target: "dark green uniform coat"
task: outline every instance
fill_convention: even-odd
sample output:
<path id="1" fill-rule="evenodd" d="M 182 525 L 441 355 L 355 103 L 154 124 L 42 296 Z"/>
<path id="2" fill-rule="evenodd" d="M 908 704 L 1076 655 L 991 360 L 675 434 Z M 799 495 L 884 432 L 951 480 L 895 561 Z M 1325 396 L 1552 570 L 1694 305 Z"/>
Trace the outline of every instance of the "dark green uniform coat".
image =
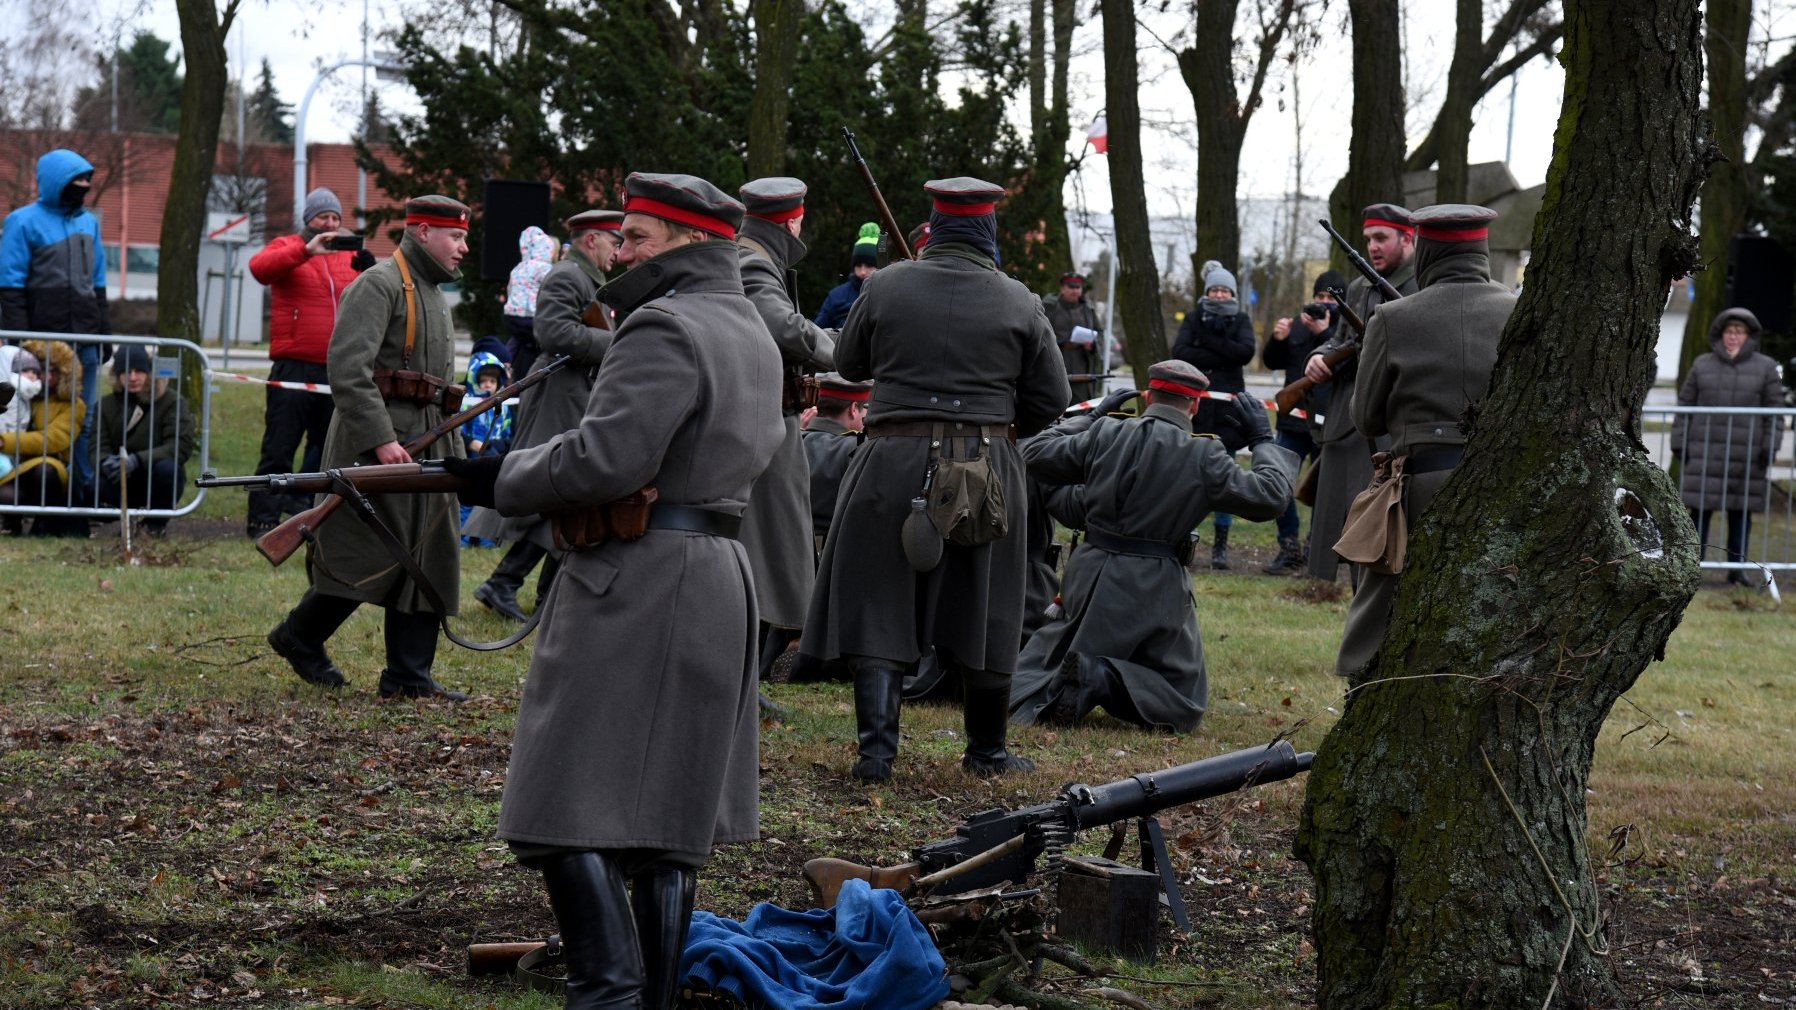
<path id="1" fill-rule="evenodd" d="M 557 355 L 570 355 L 570 363 L 522 395 L 512 441 L 512 451 L 538 446 L 577 426 L 584 417 L 596 373 L 613 339 L 613 331 L 586 326 L 581 316 L 606 280 L 604 273 L 577 251 L 550 268 L 540 284 L 533 334 L 541 349 L 533 371 Z M 540 516 L 502 517 L 491 510 L 479 508 L 471 515 L 465 531 L 470 536 L 507 541 L 529 539 L 546 549 L 554 549 L 552 532 Z"/>
<path id="2" fill-rule="evenodd" d="M 436 425 L 446 416 L 438 404 L 421 406 L 405 400 L 383 401 L 373 382 L 373 370 L 409 368 L 453 382 L 457 377 L 450 310 L 438 286 L 461 276 L 445 269 L 409 236 L 400 243 L 415 285 L 417 313 L 413 352 L 409 364 L 403 360 L 407 308 L 397 263 L 388 259 L 367 270 L 344 292 L 329 346 L 327 368 L 335 409 L 324 444 L 322 465 L 327 469 L 377 463 L 373 449 L 392 441 L 404 442 Z M 432 613 L 432 606 L 373 531 L 344 509 L 319 529 L 310 568 L 314 589 L 320 594 L 379 604 L 408 613 Z M 380 518 L 408 548 L 452 615 L 458 611 L 460 510 L 453 493 L 372 495 L 371 499 Z M 421 460 L 464 456 L 460 432 L 451 432 L 414 457 Z"/>
<path id="3" fill-rule="evenodd" d="M 1243 470 L 1218 439 L 1192 436 L 1190 417 L 1175 407 L 1155 404 L 1138 419 L 1077 417 L 1046 431 L 1023 450 L 1031 475 L 1050 485 L 1084 484 L 1082 496 L 1087 527 L 1120 536 L 1175 545 L 1214 509 L 1260 522 L 1277 517 L 1289 502 L 1298 465 L 1297 455 L 1268 441 L 1254 449 L 1252 470 Z M 1207 675 L 1189 576 L 1183 566 L 1171 558 L 1113 552 L 1086 542 L 1071 554 L 1061 592 L 1063 613 L 1036 632 L 1023 650 L 1011 695 L 1013 721 L 1029 725 L 1051 700 L 1051 689 L 1069 652 L 1110 660 L 1120 675 L 1133 706 L 1149 726 L 1181 732 L 1195 730 L 1207 707 Z"/>
<path id="4" fill-rule="evenodd" d="M 755 575 L 756 593 L 761 622 L 785 629 L 801 628 L 813 589 L 815 548 L 810 519 L 811 509 L 809 468 L 801 441 L 798 413 L 796 409 L 784 416 L 785 436 L 777 453 L 753 490 L 740 537 Z M 818 326 L 798 313 L 787 285 L 788 270 L 805 254 L 804 244 L 778 226 L 754 217 L 746 218 L 737 250 L 744 289 L 778 348 L 785 367 L 826 371 L 832 368 L 836 333 Z"/>
<path id="5" fill-rule="evenodd" d="M 804 654 L 826 660 L 857 654 L 908 666 L 931 646 L 966 668 L 1013 672 L 1023 610 L 1026 500 L 1021 460 L 1014 445 L 1000 436 L 989 447 L 994 474 L 1003 484 L 1010 535 L 977 547 L 945 546 L 941 563 L 930 573 L 915 573 L 903 554 L 899 532 L 928 465 L 930 438 L 916 436 L 870 437 L 857 452 L 844 481 L 835 521 L 824 549 L 803 640 Z M 1036 433 L 1059 415 L 1069 400 L 1065 370 L 1039 298 L 968 245 L 941 243 L 928 246 L 919 260 L 896 263 L 869 277 L 836 346 L 836 369 L 845 379 L 876 381 L 867 422 L 870 433 L 882 423 L 939 421 L 970 426 L 1016 424 L 1022 437 Z M 961 438 L 956 454 L 976 452 L 976 439 Z"/>
<path id="6" fill-rule="evenodd" d="M 1464 252 L 1433 262 L 1419 292 L 1383 306 L 1368 324 L 1353 401 L 1354 422 L 1368 437 L 1390 436 L 1393 455 L 1431 453 L 1465 444 L 1458 422 L 1468 404 L 1486 395 L 1499 340 L 1517 299 L 1502 285 L 1489 280 L 1488 256 Z M 1365 572 L 1350 605 L 1336 673 L 1350 677 L 1372 660 L 1384 635 L 1399 576 Z M 1404 507 L 1412 530 L 1450 474 L 1451 469 L 1409 476 Z"/>
<path id="7" fill-rule="evenodd" d="M 1319 436 L 1315 497 L 1312 510 L 1311 537 L 1307 572 L 1310 577 L 1334 581 L 1340 562 L 1332 547 L 1339 539 L 1351 501 L 1371 482 L 1373 471 L 1367 437 L 1355 426 L 1352 413 L 1357 375 L 1361 371 L 1363 355 L 1340 364 L 1330 381 L 1331 391 Z M 1384 300 L 1381 292 L 1362 277 L 1357 277 L 1348 285 L 1347 302 L 1363 320 L 1369 320 Z M 1387 278 L 1406 298 L 1417 290 L 1413 256 Z M 1313 350 L 1310 356 L 1325 355 L 1357 335 L 1343 317 L 1336 337 Z"/>
<path id="8" fill-rule="evenodd" d="M 1095 345 L 1089 346 L 1072 342 L 1072 330 L 1077 325 L 1100 331 L 1099 340 L 1107 339 L 1101 332 L 1101 321 L 1092 306 L 1083 299 L 1069 305 L 1057 292 L 1043 297 L 1044 311 L 1054 332 L 1062 357 L 1063 364 L 1068 374 L 1095 374 L 1101 365 L 1100 348 Z M 1073 402 L 1080 402 L 1101 395 L 1100 382 L 1096 380 L 1070 383 L 1070 394 Z"/>
<path id="9" fill-rule="evenodd" d="M 745 551 L 733 538 L 653 528 L 637 540 L 568 553 L 548 598 L 519 708 L 498 833 L 510 841 L 576 848 L 644 848 L 704 855 L 713 845 L 758 837 L 758 720 L 753 587 Z M 499 512 L 519 515 L 616 500 L 652 483 L 662 503 L 692 505 L 740 516 L 752 485 L 781 443 L 777 353 L 741 288 L 732 244 L 710 241 L 676 248 L 638 265 L 603 290 L 604 300 L 630 312 L 598 372 L 588 412 L 577 427 L 539 446 L 507 454 L 495 493 Z"/>

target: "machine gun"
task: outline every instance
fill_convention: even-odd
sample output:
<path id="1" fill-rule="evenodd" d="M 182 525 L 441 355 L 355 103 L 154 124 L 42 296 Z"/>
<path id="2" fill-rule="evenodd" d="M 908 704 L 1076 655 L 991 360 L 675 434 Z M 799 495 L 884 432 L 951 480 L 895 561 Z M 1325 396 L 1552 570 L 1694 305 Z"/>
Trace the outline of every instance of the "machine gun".
<path id="1" fill-rule="evenodd" d="M 1079 831 L 1112 824 L 1114 828 L 1106 859 L 1118 855 L 1128 820 L 1137 822 L 1144 868 L 1158 873 L 1173 917 L 1182 930 L 1191 926 L 1156 813 L 1256 785 L 1287 779 L 1308 770 L 1315 755 L 1297 752 L 1288 741 L 1280 740 L 1270 745 L 1240 750 L 1159 771 L 1141 773 L 1097 787 L 1074 783 L 1065 786 L 1054 801 L 1015 810 L 995 808 L 969 816 L 953 837 L 925 844 L 913 851 L 913 861 L 891 867 L 869 867 L 834 858 L 815 858 L 804 864 L 803 875 L 820 907 L 832 906 L 845 880 L 864 879 L 872 886 L 916 893 L 956 894 L 1024 880 L 1044 855 L 1056 859 Z"/>

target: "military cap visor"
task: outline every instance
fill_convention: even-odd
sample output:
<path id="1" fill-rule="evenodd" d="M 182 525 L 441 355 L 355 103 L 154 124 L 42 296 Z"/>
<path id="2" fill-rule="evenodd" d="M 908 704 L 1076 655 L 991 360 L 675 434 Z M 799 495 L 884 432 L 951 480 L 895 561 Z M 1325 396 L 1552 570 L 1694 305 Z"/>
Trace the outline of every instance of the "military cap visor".
<path id="1" fill-rule="evenodd" d="M 849 402 L 866 402 L 870 400 L 873 387 L 872 382 L 859 382 L 847 380 L 833 373 L 819 377 L 818 388 L 819 397 Z"/>
<path id="2" fill-rule="evenodd" d="M 1365 208 L 1363 214 L 1363 228 L 1382 227 L 1413 235 L 1416 230 L 1410 211 L 1400 206 L 1386 203 L 1377 203 Z"/>
<path id="3" fill-rule="evenodd" d="M 754 180 L 740 187 L 738 193 L 747 215 L 778 223 L 795 219 L 804 213 L 804 202 L 808 187 L 802 180 L 790 177 L 769 177 Z"/>
<path id="4" fill-rule="evenodd" d="M 602 209 L 591 209 L 569 217 L 563 224 L 569 234 L 574 234 L 584 230 L 602 230 L 612 232 L 620 232 L 624 215 L 621 211 Z"/>
<path id="5" fill-rule="evenodd" d="M 1153 364 L 1149 370 L 1149 388 L 1194 399 L 1201 397 L 1208 388 L 1209 380 L 1203 372 L 1187 361 L 1173 359 Z"/>
<path id="6" fill-rule="evenodd" d="M 635 172 L 627 176 L 624 214 L 646 214 L 683 226 L 697 229 L 724 239 L 734 239 L 744 216 L 744 206 L 707 181 L 691 175 Z"/>
<path id="7" fill-rule="evenodd" d="M 419 225 L 429 225 L 435 227 L 469 229 L 471 224 L 471 211 L 467 206 L 446 196 L 433 195 L 411 199 L 406 205 L 405 225 L 409 227 Z"/>
<path id="8" fill-rule="evenodd" d="M 1001 186 L 968 177 L 958 177 L 932 181 L 925 183 L 925 190 L 932 198 L 934 212 L 952 216 L 971 217 L 995 213 L 996 203 L 1005 196 L 1005 191 Z"/>
<path id="9" fill-rule="evenodd" d="M 1450 204 L 1424 207 L 1413 215 L 1419 239 L 1442 243 L 1481 242 L 1488 240 L 1490 223 L 1498 217 L 1495 211 L 1477 205 Z"/>

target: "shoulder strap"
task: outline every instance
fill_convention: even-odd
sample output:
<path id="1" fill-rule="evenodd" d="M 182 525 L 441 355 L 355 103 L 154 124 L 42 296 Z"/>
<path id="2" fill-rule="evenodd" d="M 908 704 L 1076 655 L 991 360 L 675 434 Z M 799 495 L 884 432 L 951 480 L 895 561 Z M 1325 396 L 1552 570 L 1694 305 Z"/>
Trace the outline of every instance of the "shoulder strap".
<path id="1" fill-rule="evenodd" d="M 393 258 L 399 271 L 406 302 L 406 326 L 401 368 L 408 370 L 415 343 L 417 314 L 415 285 L 402 250 L 395 250 Z"/>

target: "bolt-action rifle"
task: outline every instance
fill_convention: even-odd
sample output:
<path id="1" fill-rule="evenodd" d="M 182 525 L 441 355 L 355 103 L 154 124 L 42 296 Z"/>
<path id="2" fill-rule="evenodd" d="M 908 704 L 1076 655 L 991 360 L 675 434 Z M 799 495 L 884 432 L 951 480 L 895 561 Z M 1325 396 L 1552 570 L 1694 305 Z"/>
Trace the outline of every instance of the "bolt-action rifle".
<path id="1" fill-rule="evenodd" d="M 883 226 L 891 236 L 898 252 L 906 259 L 915 259 L 916 255 L 909 246 L 905 233 L 899 226 L 858 146 L 854 133 L 844 126 L 842 132 L 857 168 L 875 204 Z"/>
<path id="2" fill-rule="evenodd" d="M 1288 741 L 1241 750 L 1155 772 L 1146 772 L 1096 787 L 1068 784 L 1054 801 L 1013 811 L 996 808 L 972 815 L 957 830 L 955 836 L 913 849 L 913 861 L 890 867 L 869 867 L 834 858 L 811 859 L 802 872 L 820 906 L 832 906 L 845 880 L 867 880 L 871 886 L 915 893 L 956 894 L 1007 883 L 1021 883 L 1044 855 L 1057 856 L 1080 830 L 1111 825 L 1114 831 L 1106 858 L 1116 858 L 1129 820 L 1136 821 L 1146 870 L 1158 872 L 1176 922 L 1187 930 L 1189 923 L 1156 813 L 1252 786 L 1290 778 L 1309 769 L 1315 755 L 1297 752 Z"/>
<path id="3" fill-rule="evenodd" d="M 1401 292 L 1377 271 L 1327 219 L 1320 219 L 1319 223 L 1343 252 L 1348 260 L 1381 294 L 1384 301 L 1395 301 L 1402 297 Z M 1324 356 L 1324 363 L 1332 370 L 1359 353 L 1365 331 L 1365 322 L 1348 306 L 1344 290 L 1337 288 L 1330 290 L 1335 295 L 1338 307 L 1356 333 L 1356 339 L 1344 343 Z M 1317 383 L 1305 376 L 1287 385 L 1276 394 L 1275 400 L 1279 414 L 1289 413 Z"/>

